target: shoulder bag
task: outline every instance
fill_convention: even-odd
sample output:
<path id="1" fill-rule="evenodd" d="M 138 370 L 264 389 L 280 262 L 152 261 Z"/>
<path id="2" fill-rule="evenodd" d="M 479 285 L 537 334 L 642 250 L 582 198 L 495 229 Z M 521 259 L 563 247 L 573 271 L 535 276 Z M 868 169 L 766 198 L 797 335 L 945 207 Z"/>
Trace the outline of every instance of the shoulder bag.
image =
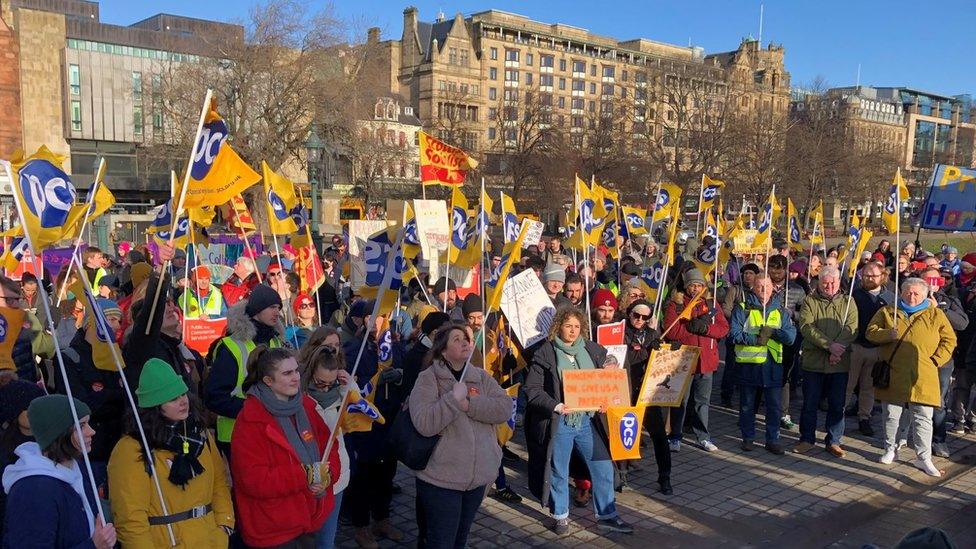
<path id="1" fill-rule="evenodd" d="M 389 432 L 389 442 L 392 446 L 398 460 L 412 470 L 421 471 L 425 469 L 440 439 L 440 434 L 429 436 L 424 436 L 419 433 L 413 423 L 406 402 L 398 415 L 397 413 Z M 438 399 L 442 395 L 438 389 Z"/>
<path id="2" fill-rule="evenodd" d="M 886 389 L 889 387 L 891 376 L 891 364 L 890 364 L 911 327 L 919 317 L 917 315 L 907 326 L 901 338 L 899 338 L 887 360 L 882 360 L 873 365 L 871 375 L 874 388 Z M 897 309 L 894 314 L 897 315 Z"/>

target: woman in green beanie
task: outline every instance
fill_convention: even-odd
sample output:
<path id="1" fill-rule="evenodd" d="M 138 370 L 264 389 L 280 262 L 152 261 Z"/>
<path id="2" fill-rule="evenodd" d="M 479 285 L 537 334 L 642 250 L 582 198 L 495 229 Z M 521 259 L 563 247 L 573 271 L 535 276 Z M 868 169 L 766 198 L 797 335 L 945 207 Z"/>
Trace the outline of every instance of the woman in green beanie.
<path id="1" fill-rule="evenodd" d="M 125 434 L 112 452 L 108 465 L 109 477 L 117 480 L 109 484 L 109 494 L 120 543 L 127 548 L 150 548 L 171 546 L 167 524 L 172 526 L 178 547 L 226 547 L 235 525 L 233 508 L 223 463 L 201 418 L 202 404 L 190 394 L 184 381 L 168 363 L 154 358 L 147 361 L 141 372 L 136 393 L 139 408 L 138 417 L 129 410 L 125 422 Z M 137 421 L 141 422 L 151 452 L 168 513 L 164 513 L 148 467 L 148 451 L 142 447 Z"/>
<path id="2" fill-rule="evenodd" d="M 114 525 L 104 523 L 101 516 L 96 516 L 98 507 L 83 465 L 78 462 L 91 447 L 91 441 L 94 431 L 89 425 L 90 411 L 87 405 L 75 398 L 73 404 L 79 419 L 81 438 L 75 425 L 68 396 L 62 395 L 48 395 L 33 400 L 28 407 L 28 421 L 35 441 L 22 443 L 16 450 L 17 462 L 7 467 L 3 474 L 3 490 L 8 493 L 3 547 L 34 547 L 57 548 L 94 547 L 98 549 L 110 549 L 117 543 Z"/>

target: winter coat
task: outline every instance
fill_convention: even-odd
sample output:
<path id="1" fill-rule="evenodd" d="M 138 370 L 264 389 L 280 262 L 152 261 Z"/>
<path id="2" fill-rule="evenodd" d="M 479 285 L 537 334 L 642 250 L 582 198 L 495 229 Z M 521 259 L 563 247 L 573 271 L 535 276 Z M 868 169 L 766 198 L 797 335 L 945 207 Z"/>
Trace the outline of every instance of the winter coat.
<path id="1" fill-rule="evenodd" d="M 627 349 L 623 367 L 628 373 L 632 401 L 636 401 L 638 395 L 645 376 L 646 369 L 652 350 L 660 346 L 660 335 L 658 331 L 647 328 L 643 331 L 644 337 L 639 337 L 639 332 L 631 326 L 629 322 L 625 324 L 624 338 Z"/>
<path id="2" fill-rule="evenodd" d="M 719 340 L 727 336 L 729 329 L 729 324 L 721 310 L 713 312 L 711 307 L 704 301 L 700 302 L 693 308 L 691 315 L 692 319 L 702 317 L 708 319 L 708 330 L 705 335 L 693 334 L 687 330 L 688 320 L 682 319 L 675 323 L 681 313 L 685 306 L 685 302 L 688 298 L 683 292 L 675 292 L 665 311 L 663 326 L 667 327 L 675 324 L 666 335 L 667 340 L 676 341 L 684 345 L 695 346 L 700 349 L 698 368 L 696 374 L 706 374 L 714 372 L 718 369 L 719 361 Z"/>
<path id="3" fill-rule="evenodd" d="M 73 396 L 87 404 L 91 410 L 90 425 L 95 431 L 89 456 L 94 461 L 104 462 L 108 460 L 113 448 L 122 436 L 122 419 L 128 406 L 121 383 L 120 375 L 115 369 L 109 370 L 99 369 L 94 365 L 91 346 L 85 338 L 86 329 L 77 329 L 69 348 L 62 350 L 62 356 L 65 360 L 66 371 Z M 58 374 L 52 377 L 57 393 L 67 394 L 62 377 Z"/>
<path id="4" fill-rule="evenodd" d="M 224 343 L 218 343 L 213 349 L 209 372 L 204 383 L 204 403 L 209 410 L 221 416 L 232 418 L 236 418 L 244 405 L 244 400 L 231 394 L 237 386 L 238 376 L 238 363 L 233 354 Z M 227 333 L 230 338 L 241 343 L 252 341 L 256 344 L 269 344 L 270 338 L 257 338 L 258 330 L 245 311 L 246 303 L 242 302 L 230 307 L 227 316 Z M 272 328 L 280 342 L 284 342 L 284 326 L 279 322 Z"/>
<path id="5" fill-rule="evenodd" d="M 956 344 L 956 336 L 944 312 L 938 308 L 930 306 L 910 316 L 901 310 L 897 310 L 898 320 L 897 325 L 899 337 L 904 339 L 894 354 L 897 339 L 892 339 L 890 332 L 894 324 L 893 307 L 887 306 L 878 311 L 868 326 L 866 338 L 880 346 L 880 357 L 891 365 L 891 374 L 889 388 L 876 388 L 875 395 L 878 400 L 895 404 L 912 403 L 938 407 L 942 406 L 938 368 L 949 362 Z"/>
<path id="6" fill-rule="evenodd" d="M 469 395 L 469 409 L 464 413 L 451 393 L 457 381 L 449 366 L 436 359 L 419 377 L 409 399 L 408 409 L 414 426 L 422 436 L 441 435 L 426 469 L 417 472 L 418 479 L 441 488 L 464 491 L 486 486 L 497 478 L 502 455 L 496 434 L 496 426 L 512 418 L 513 400 L 485 370 L 474 367 L 467 368 L 464 379 Z"/>
<path id="7" fill-rule="evenodd" d="M 760 364 L 737 362 L 739 370 L 738 381 L 740 385 L 771 388 L 782 387 L 783 383 L 784 365 L 775 361 L 770 353 L 764 363 Z M 753 309 L 762 312 L 764 308 L 758 297 L 754 293 L 748 292 L 745 303 L 735 307 L 729 324 L 730 328 L 729 337 L 734 345 L 758 345 L 758 340 L 757 336 L 747 333 L 744 328 L 749 311 Z M 782 310 L 781 303 L 779 296 L 774 295 L 767 304 L 765 308 L 768 317 L 771 310 L 780 308 L 780 315 L 782 320 L 781 327 L 772 331 L 771 339 L 781 343 L 784 349 L 795 341 L 797 333 L 796 328 L 788 313 Z"/>
<path id="8" fill-rule="evenodd" d="M 147 336 L 146 331 L 152 306 L 152 298 L 155 294 L 159 279 L 158 275 L 154 274 L 149 279 L 145 298 L 134 312 L 132 326 L 122 348 L 123 358 L 127 366 L 124 372 L 131 388 L 138 387 L 140 374 L 146 362 L 152 358 L 158 358 L 173 366 L 175 371 L 181 376 L 192 393 L 199 394 L 201 381 L 205 363 L 199 353 L 185 346 L 180 339 L 161 333 L 163 318 L 165 293 L 162 295 Z"/>
<path id="9" fill-rule="evenodd" d="M 875 294 L 863 289 L 864 288 L 859 285 L 854 288 L 852 295 L 853 301 L 857 308 L 858 318 L 858 323 L 856 343 L 867 348 L 874 348 L 876 345 L 867 340 L 865 336 L 868 325 L 878 310 L 885 306 L 895 303 L 896 298 L 892 292 L 887 288 L 882 287 L 880 292 Z"/>
<path id="10" fill-rule="evenodd" d="M 345 437 L 340 434 L 336 438 L 334 445 L 337 446 L 340 465 L 340 473 L 334 480 L 332 488 L 332 494 L 337 495 L 343 491 L 348 486 L 351 472 L 350 468 L 351 464 L 347 449 L 345 443 Z M 333 431 L 338 423 L 341 405 L 353 383 L 350 379 L 350 385 L 340 388 L 340 398 L 330 407 L 324 408 L 320 405 L 316 405 L 316 410 L 326 424 L 330 431 Z"/>
<path id="11" fill-rule="evenodd" d="M 939 309 L 944 312 L 952 329 L 956 332 L 957 338 L 957 342 L 961 341 L 962 334 L 966 331 L 969 326 L 969 317 L 964 308 L 960 300 L 956 295 L 945 292 L 944 289 L 936 293 L 932 296 L 939 305 Z M 954 367 L 956 352 L 954 352 L 952 358 L 943 366 L 948 367 Z"/>
<path id="12" fill-rule="evenodd" d="M 816 290 L 803 300 L 799 313 L 798 321 L 799 329 L 803 337 L 801 346 L 802 350 L 802 370 L 829 374 L 845 372 L 850 370 L 851 345 L 855 339 L 858 322 L 858 312 L 854 304 L 849 302 L 846 296 L 839 292 L 828 298 Z M 837 364 L 830 364 L 830 345 L 834 343 L 843 344 L 846 348 Z"/>
<path id="13" fill-rule="evenodd" d="M 179 521 L 172 524 L 178 547 L 193 549 L 199 547 L 227 547 L 228 537 L 222 527 L 234 528 L 234 512 L 223 461 L 209 436 L 198 459 L 204 472 L 190 480 L 184 488 L 168 481 L 169 469 L 175 453 L 165 449 L 154 449 L 154 466 L 160 477 L 159 482 L 169 514 L 181 513 L 196 507 L 210 504 L 214 509 L 201 517 Z M 127 549 L 170 547 L 170 541 L 167 526 L 149 526 L 148 517 L 164 516 L 153 481 L 147 470 L 140 443 L 130 436 L 124 436 L 113 451 L 108 466 L 108 476 L 114 481 L 109 484 L 109 497 L 119 541 Z"/>
<path id="14" fill-rule="evenodd" d="M 283 544 L 305 534 L 313 534 L 318 531 L 334 507 L 334 497 L 331 490 L 316 498 L 309 489 L 308 479 L 299 457 L 291 446 L 277 421 L 256 397 L 248 396 L 236 422 L 232 437 L 231 466 L 238 522 L 244 542 L 249 546 L 266 547 Z M 323 453 L 331 432 L 315 409 L 315 401 L 306 395 L 302 401 L 320 451 Z M 337 448 L 333 445 L 328 461 L 331 479 L 339 478 L 340 466 Z"/>
<path id="15" fill-rule="evenodd" d="M 548 505 L 550 493 L 551 462 L 553 447 L 551 443 L 558 428 L 560 415 L 553 410 L 562 402 L 562 382 L 557 368 L 556 349 L 551 341 L 545 341 L 534 354 L 523 387 L 527 402 L 524 425 L 527 449 L 529 454 L 528 465 L 528 480 L 530 490 L 535 497 L 539 498 L 544 507 Z M 610 460 L 608 428 L 606 414 L 595 413 L 591 419 L 593 438 L 593 460 Z M 586 349 L 594 365 L 599 367 L 605 363 L 607 350 L 593 341 L 585 341 Z"/>
<path id="16" fill-rule="evenodd" d="M 407 396 L 403 389 L 403 379 L 398 383 L 381 383 L 372 389 L 375 393 L 373 404 L 386 420 L 384 424 L 374 423 L 369 431 L 350 433 L 346 435 L 347 447 L 353 460 L 374 463 L 390 459 L 395 459 L 393 451 L 388 442 L 388 433 L 396 416 Z M 378 350 L 375 342 L 371 338 L 366 344 L 356 374 L 356 381 L 364 397 L 367 395 L 364 389 L 378 370 Z M 354 338 L 344 344 L 343 348 L 346 358 L 347 370 L 352 371 L 362 342 L 362 338 Z M 402 342 L 394 340 L 392 354 L 392 368 L 402 368 L 405 348 Z"/>
<path id="17" fill-rule="evenodd" d="M 252 289 L 258 284 L 258 279 L 256 273 L 252 273 L 242 280 L 235 274 L 232 274 L 221 286 L 220 290 L 222 294 L 227 307 L 231 307 L 240 302 L 246 301 L 250 294 Z"/>
<path id="18" fill-rule="evenodd" d="M 27 548 L 62 548 L 69 549 L 94 548 L 91 538 L 97 508 L 87 480 L 84 475 L 84 466 L 74 462 L 70 468 L 57 464 L 42 455 L 41 450 L 35 442 L 26 442 L 15 449 L 19 460 L 5 469 L 3 476 L 3 489 L 8 494 L 3 544 L 4 548 L 16 549 Z"/>

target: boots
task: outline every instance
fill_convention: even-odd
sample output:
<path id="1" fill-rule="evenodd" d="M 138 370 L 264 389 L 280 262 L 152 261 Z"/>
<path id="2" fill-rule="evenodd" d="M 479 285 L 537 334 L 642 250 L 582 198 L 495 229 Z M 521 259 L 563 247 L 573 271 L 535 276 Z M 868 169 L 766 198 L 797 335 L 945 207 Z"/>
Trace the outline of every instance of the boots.
<path id="1" fill-rule="evenodd" d="M 354 536 L 354 538 L 358 546 L 362 549 L 379 549 L 379 545 L 368 527 L 356 529 Z"/>
<path id="2" fill-rule="evenodd" d="M 372 534 L 376 537 L 389 539 L 394 542 L 400 542 L 403 538 L 403 534 L 392 525 L 389 519 L 384 519 L 374 523 L 372 529 Z"/>

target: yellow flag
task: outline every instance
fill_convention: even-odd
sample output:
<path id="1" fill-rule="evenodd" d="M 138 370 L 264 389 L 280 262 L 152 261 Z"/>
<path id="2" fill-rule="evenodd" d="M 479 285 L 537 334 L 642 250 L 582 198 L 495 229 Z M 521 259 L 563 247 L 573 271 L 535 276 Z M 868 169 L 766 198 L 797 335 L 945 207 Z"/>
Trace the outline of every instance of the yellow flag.
<path id="1" fill-rule="evenodd" d="M 787 221 L 788 225 L 787 232 L 787 238 L 788 246 L 791 248 L 799 251 L 803 249 L 801 239 L 801 235 L 799 223 L 796 211 L 791 199 L 792 198 L 787 198 Z"/>
<path id="2" fill-rule="evenodd" d="M 86 329 L 94 329 L 95 336 L 94 341 L 89 341 L 92 349 L 91 356 L 95 367 L 100 370 L 117 371 L 114 356 L 122 357 L 118 345 L 115 332 L 108 323 L 96 297 L 92 292 L 90 287 L 85 285 L 82 277 L 78 276 L 69 289 L 83 304 L 85 308 L 85 323 Z M 113 356 L 113 346 L 116 352 Z M 117 312 L 121 316 L 121 309 Z"/>
<path id="3" fill-rule="evenodd" d="M 343 433 L 350 433 L 367 431 L 371 430 L 373 422 L 384 424 L 386 420 L 372 402 L 364 398 L 358 387 L 352 387 L 346 397 L 346 406 L 341 415 L 340 425 Z"/>
<path id="4" fill-rule="evenodd" d="M 468 208 L 468 201 L 461 191 L 459 186 L 455 186 L 452 193 L 451 210 L 451 237 L 448 251 L 451 264 L 459 268 L 470 268 L 480 260 L 479 249 L 472 255 L 471 250 L 474 239 L 475 240 L 473 232 L 474 228 Z"/>
<path id="5" fill-rule="evenodd" d="M 15 198 L 20 203 L 22 214 L 20 222 L 26 231 L 35 254 L 39 254 L 43 249 L 64 238 L 71 227 L 67 224 L 73 219 L 83 217 L 86 206 L 82 204 L 76 204 L 76 191 L 68 175 L 63 171 L 62 164 L 64 157 L 53 153 L 45 146 L 41 146 L 31 157 L 23 158 L 23 152 L 19 152 L 9 164 L 9 175 Z"/>
<path id="6" fill-rule="evenodd" d="M 599 227 L 602 222 L 601 216 L 606 214 L 603 204 L 602 196 L 597 195 L 586 183 L 577 176 L 576 181 L 574 214 L 584 245 L 595 246 L 599 245 L 601 233 Z"/>
<path id="7" fill-rule="evenodd" d="M 841 264 L 847 259 L 849 253 L 853 252 L 858 247 L 861 237 L 862 232 L 861 227 L 861 221 L 858 215 L 854 212 L 848 231 L 848 237 L 846 245 L 838 256 L 838 263 Z M 856 263 L 857 259 L 856 255 L 852 260 Z"/>
<path id="8" fill-rule="evenodd" d="M 503 243 L 507 244 L 517 239 L 519 235 L 521 224 L 517 213 L 515 204 L 513 199 L 504 193 L 500 193 L 501 197 L 501 206 L 503 237 Z"/>
<path id="9" fill-rule="evenodd" d="M 189 182 L 183 207 L 188 208 L 207 206 L 217 206 L 229 202 L 233 196 L 241 194 L 246 189 L 260 181 L 260 175 L 238 156 L 227 141 L 229 134 L 228 127 L 216 110 L 216 100 L 213 99 L 205 118 L 200 137 L 195 146 L 191 165 Z"/>
<path id="10" fill-rule="evenodd" d="M 291 213 L 300 205 L 292 182 L 270 169 L 266 162 L 262 162 L 262 169 L 264 176 L 265 197 L 270 229 L 273 235 L 289 235 L 297 232 L 297 226 Z"/>
<path id="11" fill-rule="evenodd" d="M 893 182 L 889 190 L 889 194 L 882 215 L 883 221 L 889 234 L 894 234 L 898 232 L 900 225 L 900 211 L 901 205 L 905 200 L 909 198 L 909 192 L 905 183 L 900 173 L 900 168 L 897 168 Z"/>
<path id="12" fill-rule="evenodd" d="M 408 259 L 413 260 L 421 252 L 421 244 L 419 238 L 415 213 L 412 205 L 412 201 L 405 201 L 406 210 L 403 241 L 402 246 L 403 256 Z"/>
<path id="13" fill-rule="evenodd" d="M 107 212 L 116 202 L 114 195 L 103 182 L 97 182 L 92 185 L 96 186 L 93 200 L 89 208 L 88 221 L 90 223 L 95 219 Z M 73 211 L 72 217 L 67 224 L 70 228 L 66 233 L 66 237 L 73 239 L 79 238 L 84 220 L 85 207 L 81 209 Z"/>
<path id="14" fill-rule="evenodd" d="M 763 206 L 762 217 L 757 228 L 758 232 L 753 243 L 753 248 L 758 248 L 771 245 L 772 237 L 772 233 L 775 228 L 775 222 L 781 211 L 781 208 L 775 196 L 775 192 L 771 191 L 767 203 Z"/>
<path id="15" fill-rule="evenodd" d="M 509 418 L 506 422 L 496 426 L 496 434 L 499 445 L 504 446 L 512 438 L 516 425 L 516 416 L 518 393 L 520 384 L 516 384 L 504 390 L 512 400 L 512 410 Z"/>
<path id="16" fill-rule="evenodd" d="M 479 163 L 465 152 L 459 148 L 448 145 L 437 139 L 421 131 L 419 135 L 420 169 L 422 185 L 435 184 L 450 186 L 459 186 L 463 184 L 468 171 L 477 168 Z"/>
<path id="17" fill-rule="evenodd" d="M 4 307 L 0 307 L 0 318 L 3 322 L 3 336 L 0 340 L 0 371 L 5 370 L 16 372 L 17 367 L 12 358 L 13 348 L 24 325 L 25 314 L 25 310 Z"/>
<path id="18" fill-rule="evenodd" d="M 621 211 L 626 233 L 630 236 L 639 236 L 648 234 L 646 223 L 647 211 L 643 209 L 629 206 L 622 206 Z"/>
<path id="19" fill-rule="evenodd" d="M 870 240 L 873 236 L 872 231 L 865 229 L 861 229 L 855 249 L 848 265 L 847 272 L 848 278 L 852 278 L 857 270 L 861 255 L 865 250 Z"/>
<path id="20" fill-rule="evenodd" d="M 640 459 L 640 439 L 644 413 L 647 406 L 634 406 L 618 407 L 614 406 L 609 408 L 607 412 L 607 417 L 609 428 L 610 453 L 613 460 Z"/>
<path id="21" fill-rule="evenodd" d="M 823 201 L 820 200 L 817 206 L 811 209 L 807 215 L 808 223 L 811 218 L 813 223 L 810 236 L 811 246 L 815 245 L 824 246 L 824 235 Z"/>
<path id="22" fill-rule="evenodd" d="M 682 188 L 671 183 L 663 183 L 660 187 L 660 191 L 657 195 L 652 221 L 655 222 L 662 220 L 674 215 L 672 207 L 673 204 L 681 204 Z"/>
<path id="23" fill-rule="evenodd" d="M 712 179 L 706 175 L 703 174 L 702 179 L 702 199 L 699 206 L 699 214 L 700 214 L 710 209 L 719 193 L 720 189 L 724 188 L 725 184 L 724 181 Z"/>
<path id="24" fill-rule="evenodd" d="M 670 227 L 666 251 L 666 260 L 668 264 L 673 264 L 675 257 L 675 245 L 678 223 L 672 222 Z M 681 206 L 680 201 L 672 202 L 670 219 L 676 219 Z"/>

